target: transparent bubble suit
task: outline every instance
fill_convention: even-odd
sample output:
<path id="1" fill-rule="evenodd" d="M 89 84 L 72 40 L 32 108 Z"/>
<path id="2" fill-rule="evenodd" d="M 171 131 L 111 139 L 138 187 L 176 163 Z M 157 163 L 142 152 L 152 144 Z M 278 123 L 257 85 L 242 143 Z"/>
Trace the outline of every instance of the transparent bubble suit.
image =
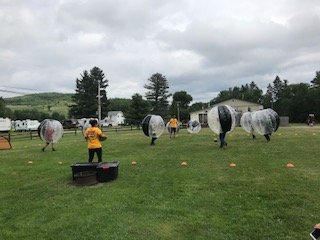
<path id="1" fill-rule="evenodd" d="M 211 109 L 208 113 L 208 124 L 210 128 L 213 132 L 217 134 L 225 132 L 232 132 L 236 125 L 236 112 L 231 106 L 227 105 L 222 105 L 224 106 L 216 106 Z"/>
<path id="2" fill-rule="evenodd" d="M 98 128 L 99 127 L 99 123 L 98 119 L 94 118 L 89 118 L 91 119 L 87 119 L 83 127 L 82 128 L 82 133 L 84 134 L 87 129 L 91 127 L 92 127 L 90 123 L 90 120 L 96 120 L 98 124 Z"/>
<path id="3" fill-rule="evenodd" d="M 262 135 L 271 134 L 276 131 L 277 131 L 278 127 L 279 127 L 280 119 L 278 115 L 274 110 L 270 109 L 263 109 L 263 110 L 252 112 L 252 124 L 254 129 L 258 134 Z"/>
<path id="4" fill-rule="evenodd" d="M 162 134 L 164 130 L 165 126 L 164 122 L 161 116 L 159 115 L 148 115 L 143 119 L 142 124 L 142 129 L 145 135 L 149 137 L 156 138 L 160 137 Z"/>
<path id="5" fill-rule="evenodd" d="M 38 134 L 42 141 L 49 143 L 55 143 L 59 141 L 63 135 L 64 132 L 62 124 L 59 121 L 51 119 L 44 119 L 40 124 L 38 128 Z"/>
<path id="6" fill-rule="evenodd" d="M 246 112 L 241 116 L 240 123 L 241 127 L 247 132 L 251 134 L 255 131 L 254 130 L 252 120 L 252 112 Z"/>
<path id="7" fill-rule="evenodd" d="M 166 126 L 166 130 L 168 131 L 169 134 L 171 131 L 170 122 L 167 122 Z M 178 133 L 180 129 L 180 127 L 178 123 L 176 130 L 176 133 Z"/>
<path id="8" fill-rule="evenodd" d="M 199 133 L 201 129 L 201 125 L 200 122 L 199 122 L 195 120 L 196 121 L 189 121 L 187 127 L 187 131 L 190 133 Z"/>

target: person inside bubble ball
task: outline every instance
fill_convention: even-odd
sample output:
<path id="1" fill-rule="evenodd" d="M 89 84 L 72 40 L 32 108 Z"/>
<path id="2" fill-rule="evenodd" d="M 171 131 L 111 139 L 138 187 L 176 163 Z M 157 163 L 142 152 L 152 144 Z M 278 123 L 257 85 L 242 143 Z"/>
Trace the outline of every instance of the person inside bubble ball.
<path id="1" fill-rule="evenodd" d="M 178 125 L 178 121 L 175 115 L 174 114 L 170 120 L 169 119 L 170 133 L 170 138 L 172 137 L 172 133 L 174 137 L 175 137 Z"/>
<path id="2" fill-rule="evenodd" d="M 220 134 L 219 132 L 220 147 L 220 148 L 227 147 L 227 142 L 225 140 L 226 132 L 221 132 Z"/>
<path id="3" fill-rule="evenodd" d="M 98 162 L 102 162 L 102 146 L 101 141 L 105 140 L 107 138 L 106 137 L 98 127 L 98 123 L 96 119 L 91 119 L 88 123 L 92 126 L 87 128 L 84 134 L 84 136 L 87 141 L 88 150 L 89 156 L 88 162 L 91 163 L 92 163 L 94 156 L 95 152 L 96 153 L 98 158 Z"/>
<path id="4" fill-rule="evenodd" d="M 53 139 L 54 129 L 50 127 L 46 129 L 45 134 L 46 144 L 42 149 L 43 153 L 44 152 L 47 146 L 51 143 L 52 151 L 55 151 L 55 148 L 53 146 Z"/>

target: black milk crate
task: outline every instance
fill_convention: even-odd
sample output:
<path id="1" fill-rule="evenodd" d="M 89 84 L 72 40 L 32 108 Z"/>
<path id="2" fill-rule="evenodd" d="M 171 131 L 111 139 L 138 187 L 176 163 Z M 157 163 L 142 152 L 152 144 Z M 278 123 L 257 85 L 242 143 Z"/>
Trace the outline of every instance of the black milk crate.
<path id="1" fill-rule="evenodd" d="M 98 182 L 105 182 L 113 180 L 117 178 L 118 174 L 119 162 L 104 162 L 106 163 L 102 163 L 97 166 L 97 178 Z"/>
<path id="2" fill-rule="evenodd" d="M 96 175 L 96 171 L 82 171 L 84 172 L 79 172 L 74 174 L 74 182 L 76 185 L 83 186 L 89 186 L 94 185 L 98 183 Z"/>
<path id="3" fill-rule="evenodd" d="M 117 161 L 113 161 L 113 162 L 87 163 L 89 162 L 83 163 L 75 163 L 71 165 L 72 171 L 72 177 L 75 182 L 76 179 L 78 174 L 82 172 L 94 171 L 96 174 L 96 178 L 98 182 L 105 182 L 113 180 L 117 178 L 118 174 L 119 162 Z"/>
<path id="4" fill-rule="evenodd" d="M 74 181 L 76 176 L 76 175 L 81 172 L 94 171 L 96 171 L 97 165 L 100 163 L 91 163 L 85 162 L 87 163 L 74 163 L 72 166 L 71 164 L 72 171 L 72 175 Z"/>

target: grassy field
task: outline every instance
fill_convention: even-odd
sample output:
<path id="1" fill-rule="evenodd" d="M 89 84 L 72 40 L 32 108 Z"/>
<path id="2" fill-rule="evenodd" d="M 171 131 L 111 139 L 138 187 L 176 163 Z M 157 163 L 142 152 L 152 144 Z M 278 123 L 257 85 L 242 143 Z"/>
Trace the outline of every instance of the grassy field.
<path id="1" fill-rule="evenodd" d="M 66 134 L 56 146 L 57 151 L 41 152 L 42 142 L 37 138 L 30 140 L 16 140 L 12 138 L 14 149 L 0 151 L 0 215 L 0 239 L 191 239 L 241 239 L 245 240 L 264 239 L 309 239 L 308 235 L 314 225 L 320 221 L 320 190 L 320 127 L 295 127 L 280 128 L 268 144 L 261 135 L 254 140 L 240 128 L 227 135 L 228 147 L 220 150 L 214 141 L 215 135 L 208 129 L 202 129 L 199 134 L 191 135 L 183 128 L 175 139 L 170 139 L 166 132 L 157 140 L 155 146 L 149 146 L 150 140 L 139 131 L 107 132 L 108 137 L 103 146 L 103 157 L 105 161 L 120 161 L 119 174 L 117 180 L 88 187 L 77 187 L 72 185 L 70 164 L 77 162 L 85 162 L 87 158 L 86 144 L 81 135 Z M 286 168 L 287 163 L 293 163 L 295 168 Z M 187 166 L 180 166 L 182 161 L 187 161 Z M 237 167 L 229 167 L 229 163 L 235 163 Z M 138 165 L 132 165 L 131 161 L 136 161 Z"/>
<path id="2" fill-rule="evenodd" d="M 13 111 L 18 110 L 30 110 L 35 109 L 39 111 L 51 114 L 54 112 L 64 115 L 66 117 L 68 117 L 68 113 L 69 109 L 68 106 L 72 104 L 72 94 L 68 94 L 49 92 L 47 93 L 29 94 L 27 95 L 14 97 L 5 99 L 6 103 L 6 107 L 7 107 Z"/>
<path id="3" fill-rule="evenodd" d="M 54 112 L 56 112 L 60 114 L 65 116 L 67 119 L 69 109 L 68 106 L 70 103 L 66 101 L 59 101 L 58 103 L 54 103 L 51 105 L 39 104 L 41 105 L 8 105 L 6 106 L 12 110 L 12 111 L 19 110 L 30 110 L 35 109 L 41 112 L 51 114 Z M 50 111 L 49 109 L 50 106 Z"/>

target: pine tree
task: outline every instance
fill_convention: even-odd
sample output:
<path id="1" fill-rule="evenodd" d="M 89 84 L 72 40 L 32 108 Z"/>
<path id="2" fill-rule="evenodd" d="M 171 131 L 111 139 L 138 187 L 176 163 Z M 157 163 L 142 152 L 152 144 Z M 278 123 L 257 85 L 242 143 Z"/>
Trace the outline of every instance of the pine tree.
<path id="1" fill-rule="evenodd" d="M 182 121 L 187 122 L 189 118 L 189 105 L 192 100 L 193 100 L 192 96 L 185 91 L 178 91 L 173 94 L 172 101 L 170 108 L 171 115 L 176 115 L 179 121 L 184 122 Z"/>
<path id="2" fill-rule="evenodd" d="M 316 75 L 315 77 L 311 82 L 312 85 L 310 85 L 314 88 L 320 88 L 320 71 L 316 71 Z"/>
<path id="3" fill-rule="evenodd" d="M 164 116 L 166 116 L 168 108 L 169 102 L 168 104 L 168 99 L 171 95 L 168 91 L 169 86 L 166 77 L 159 73 L 155 73 L 148 79 L 149 83 L 150 84 L 145 84 L 144 88 L 148 89 L 149 90 L 146 94 L 146 98 L 150 101 L 153 109 L 152 108 L 152 113 L 157 114 Z"/>
<path id="4" fill-rule="evenodd" d="M 97 117 L 98 105 L 97 94 L 98 96 L 98 84 L 100 81 L 100 90 L 101 88 L 100 95 L 102 96 L 101 100 L 102 116 L 106 115 L 107 111 L 107 105 L 108 103 L 105 89 L 108 85 L 108 81 L 105 77 L 103 71 L 97 67 L 92 68 L 89 73 L 86 69 L 82 74 L 80 79 L 76 78 L 76 93 L 72 97 L 74 104 L 70 106 L 69 115 L 74 118 L 91 117 Z"/>

